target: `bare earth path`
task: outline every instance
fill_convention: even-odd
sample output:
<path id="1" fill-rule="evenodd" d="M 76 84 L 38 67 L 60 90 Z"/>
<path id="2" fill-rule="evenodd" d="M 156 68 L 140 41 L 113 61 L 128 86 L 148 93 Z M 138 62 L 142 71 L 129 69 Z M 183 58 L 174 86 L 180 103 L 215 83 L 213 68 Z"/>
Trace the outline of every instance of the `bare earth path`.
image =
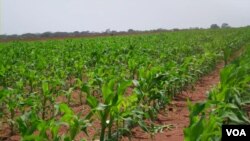
<path id="1" fill-rule="evenodd" d="M 161 125 L 167 124 L 166 125 L 170 124 L 174 126 L 175 127 L 170 130 L 166 129 L 161 132 L 162 133 L 157 133 L 152 139 L 149 134 L 146 133 L 137 127 L 132 130 L 132 135 L 131 140 L 134 141 L 167 141 L 183 141 L 184 139 L 183 129 L 188 126 L 189 122 L 189 113 L 187 103 L 187 99 L 188 99 L 193 103 L 194 103 L 206 100 L 207 96 L 207 92 L 213 87 L 219 83 L 219 79 L 220 69 L 223 68 L 224 64 L 223 63 L 219 63 L 214 70 L 210 73 L 202 77 L 194 86 L 195 90 L 187 90 L 176 96 L 175 97 L 169 106 L 166 107 L 165 111 L 160 112 L 158 115 L 158 120 L 154 123 Z M 129 139 L 127 137 L 122 139 L 124 141 L 128 141 Z"/>

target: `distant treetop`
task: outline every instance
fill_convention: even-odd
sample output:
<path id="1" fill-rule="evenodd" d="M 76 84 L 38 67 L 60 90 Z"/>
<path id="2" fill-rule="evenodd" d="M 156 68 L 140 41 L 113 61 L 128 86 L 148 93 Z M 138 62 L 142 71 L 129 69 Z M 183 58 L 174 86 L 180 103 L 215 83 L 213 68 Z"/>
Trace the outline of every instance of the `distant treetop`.
<path id="1" fill-rule="evenodd" d="M 217 24 L 213 24 L 209 27 L 212 29 L 219 29 L 220 28 Z"/>
<path id="2" fill-rule="evenodd" d="M 230 28 L 229 24 L 227 23 L 223 23 L 221 26 L 221 28 Z"/>

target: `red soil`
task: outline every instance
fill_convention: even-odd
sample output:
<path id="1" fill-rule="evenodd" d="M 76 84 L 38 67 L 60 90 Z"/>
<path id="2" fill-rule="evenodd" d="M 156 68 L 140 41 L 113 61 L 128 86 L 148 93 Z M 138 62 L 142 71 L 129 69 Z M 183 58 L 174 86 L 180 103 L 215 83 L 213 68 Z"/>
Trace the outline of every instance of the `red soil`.
<path id="1" fill-rule="evenodd" d="M 165 110 L 161 111 L 158 115 L 158 119 L 155 122 L 155 124 L 162 125 L 173 125 L 173 128 L 169 129 L 165 129 L 161 132 L 156 134 L 152 137 L 150 137 L 150 134 L 146 133 L 143 131 L 138 127 L 132 129 L 132 137 L 130 137 L 132 141 L 149 141 L 153 140 L 160 141 L 182 141 L 184 140 L 184 136 L 183 129 L 189 125 L 189 113 L 187 103 L 187 99 L 188 99 L 193 103 L 204 101 L 207 97 L 207 92 L 219 82 L 219 76 L 220 70 L 223 66 L 224 64 L 223 63 L 219 63 L 216 67 L 216 69 L 209 74 L 203 77 L 196 83 L 194 87 L 196 89 L 192 90 L 190 89 L 185 91 L 178 95 L 172 100 L 171 104 L 166 107 Z M 124 137 L 121 141 L 128 141 L 129 139 L 128 137 Z"/>

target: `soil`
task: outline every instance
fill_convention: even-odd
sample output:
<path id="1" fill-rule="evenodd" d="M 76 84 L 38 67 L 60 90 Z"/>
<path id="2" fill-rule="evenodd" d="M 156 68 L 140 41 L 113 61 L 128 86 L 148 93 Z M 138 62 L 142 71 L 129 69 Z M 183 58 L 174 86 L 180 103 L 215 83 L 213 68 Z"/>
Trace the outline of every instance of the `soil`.
<path id="1" fill-rule="evenodd" d="M 189 113 L 187 103 L 188 98 L 192 103 L 195 103 L 203 101 L 207 98 L 207 92 L 213 87 L 219 83 L 219 77 L 220 69 L 224 67 L 224 63 L 219 63 L 216 67 L 214 71 L 203 77 L 194 85 L 194 90 L 190 89 L 186 90 L 180 94 L 176 96 L 175 97 L 168 106 L 157 115 L 157 120 L 153 123 L 160 125 L 170 125 L 174 127 L 172 128 L 164 129 L 163 131 L 152 136 L 149 135 L 151 134 L 146 133 L 143 131 L 138 127 L 134 128 L 132 131 L 132 135 L 129 140 L 129 137 L 124 137 L 121 141 L 126 141 L 130 140 L 135 141 L 155 141 L 153 140 L 162 141 L 182 141 L 184 140 L 184 136 L 183 129 L 189 125 Z"/>

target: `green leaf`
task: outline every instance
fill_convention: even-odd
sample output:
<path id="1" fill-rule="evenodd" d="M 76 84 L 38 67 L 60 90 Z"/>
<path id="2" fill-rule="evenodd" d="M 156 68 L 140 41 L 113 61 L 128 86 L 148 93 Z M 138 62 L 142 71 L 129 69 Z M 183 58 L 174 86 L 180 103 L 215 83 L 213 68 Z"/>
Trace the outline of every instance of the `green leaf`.
<path id="1" fill-rule="evenodd" d="M 44 94 L 48 94 L 49 92 L 49 87 L 48 82 L 44 81 L 42 83 L 42 89 Z"/>
<path id="2" fill-rule="evenodd" d="M 69 115 L 73 115 L 73 111 L 67 106 L 69 105 L 67 105 L 63 103 L 59 105 L 60 109 L 60 111 L 64 113 Z"/>
<path id="3" fill-rule="evenodd" d="M 118 91 L 118 95 L 123 95 L 125 91 L 128 87 L 132 85 L 132 82 L 130 81 L 125 80 L 123 81 L 120 83 L 119 82 Z"/>
<path id="4" fill-rule="evenodd" d="M 99 102 L 98 102 L 97 98 L 89 94 L 88 96 L 87 94 L 87 101 L 88 105 L 92 108 L 96 108 Z"/>
<path id="5" fill-rule="evenodd" d="M 90 89 L 88 85 L 87 84 L 83 84 L 81 90 L 87 94 L 90 94 Z"/>

